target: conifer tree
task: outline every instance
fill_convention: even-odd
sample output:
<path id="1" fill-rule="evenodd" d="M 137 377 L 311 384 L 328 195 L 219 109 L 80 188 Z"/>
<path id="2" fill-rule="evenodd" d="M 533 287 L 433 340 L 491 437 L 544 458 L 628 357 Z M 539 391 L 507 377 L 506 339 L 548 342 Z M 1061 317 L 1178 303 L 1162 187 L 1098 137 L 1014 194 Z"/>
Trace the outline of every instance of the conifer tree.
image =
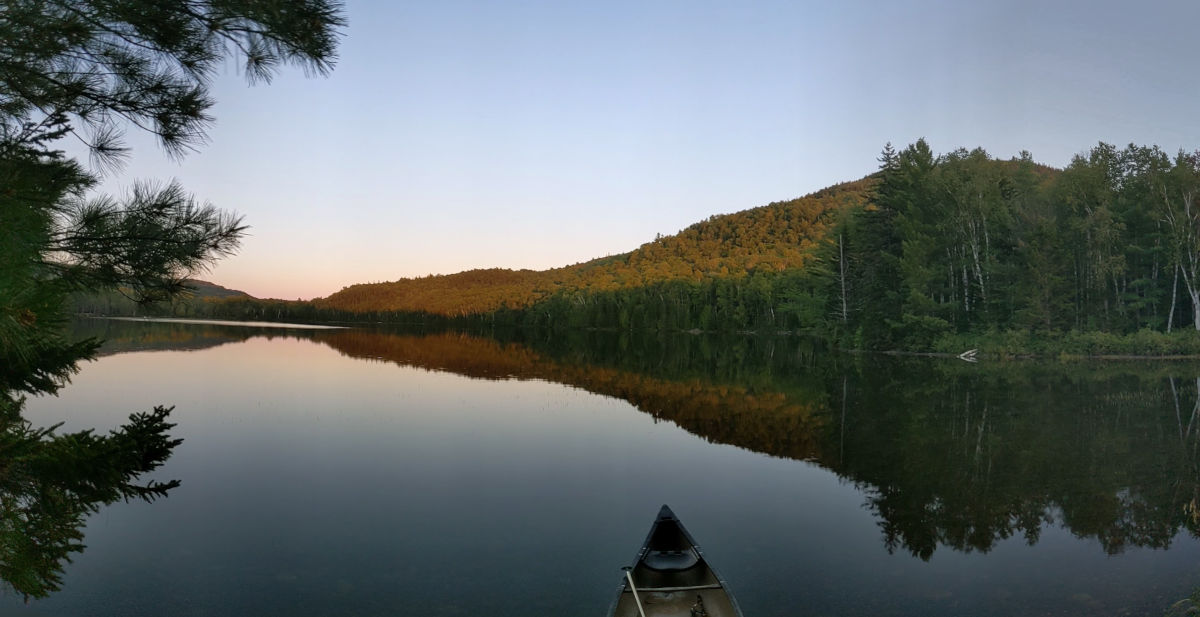
<path id="1" fill-rule="evenodd" d="M 179 440 L 168 437 L 167 408 L 132 416 L 128 425 L 104 438 L 86 432 L 56 437 L 52 429 L 34 429 L 21 415 L 25 394 L 54 393 L 95 349 L 96 341 L 72 342 L 65 332 L 64 300 L 69 292 L 118 290 L 143 303 L 173 297 L 184 291 L 186 278 L 237 247 L 245 228 L 239 218 L 192 199 L 178 184 L 137 183 L 124 201 L 91 194 L 100 173 L 118 170 L 126 150 L 122 137 L 126 129 L 150 131 L 169 155 L 179 158 L 204 143 L 213 103 L 208 82 L 227 57 L 240 58 L 249 81 L 269 81 L 281 66 L 294 65 L 317 75 L 332 69 L 342 18 L 340 4 L 330 0 L 187 0 L 150 2 L 138 0 L 8 0 L 0 5 L 0 450 L 6 458 L 0 466 L 0 579 L 22 595 L 40 597 L 56 590 L 62 561 L 79 549 L 84 515 L 119 498 L 162 496 L 175 484 L 139 483 L 139 478 L 165 461 Z M 86 144 L 92 160 L 88 168 L 61 152 L 63 139 L 76 139 Z"/>
<path id="2" fill-rule="evenodd" d="M 76 138 L 88 145 L 95 168 L 112 170 L 126 151 L 121 134 L 128 126 L 152 132 L 169 155 L 180 156 L 204 143 L 212 101 L 208 82 L 225 57 L 240 57 L 248 80 L 268 81 L 282 65 L 293 64 L 318 75 L 331 70 L 342 20 L 339 4 L 326 0 L 268 0 L 250 3 L 222 0 L 159 2 L 80 0 L 12 0 L 0 12 L 0 235 L 0 386 L 4 391 L 53 392 L 88 348 L 67 343 L 61 336 L 63 295 L 74 290 L 119 289 L 146 303 L 182 293 L 186 276 L 235 250 L 245 228 L 240 219 L 195 200 L 177 184 L 136 184 L 125 201 L 88 193 L 98 181 L 95 173 L 59 151 L 61 139 Z"/>

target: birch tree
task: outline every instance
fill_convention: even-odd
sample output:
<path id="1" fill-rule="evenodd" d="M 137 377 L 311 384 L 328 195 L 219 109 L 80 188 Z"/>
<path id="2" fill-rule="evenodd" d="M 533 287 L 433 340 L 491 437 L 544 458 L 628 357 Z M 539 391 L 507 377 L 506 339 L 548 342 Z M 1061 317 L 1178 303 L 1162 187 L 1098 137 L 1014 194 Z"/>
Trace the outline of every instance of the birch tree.
<path id="1" fill-rule="evenodd" d="M 1073 249 L 1077 327 L 1086 326 L 1086 319 L 1098 317 L 1106 319 L 1113 297 L 1108 292 L 1124 271 L 1125 261 L 1120 248 L 1123 226 L 1113 212 L 1113 203 L 1120 180 L 1121 173 L 1118 152 L 1110 145 L 1101 143 L 1090 151 L 1087 156 L 1077 155 L 1059 177 L 1055 198 L 1064 209 L 1067 220 L 1068 243 Z"/>
<path id="2" fill-rule="evenodd" d="M 1168 169 L 1166 163 L 1151 171 L 1151 183 L 1155 190 L 1161 215 L 1169 229 L 1170 246 L 1177 273 L 1181 275 L 1192 306 L 1194 328 L 1200 332 L 1200 206 L 1197 202 L 1200 197 L 1200 153 L 1185 153 L 1181 151 Z"/>
<path id="3" fill-rule="evenodd" d="M 1000 187 L 1000 176 L 994 163 L 981 148 L 969 152 L 960 149 L 946 156 L 940 168 L 939 196 L 945 203 L 941 225 L 952 267 L 960 276 L 954 281 L 964 314 L 970 319 L 973 312 L 987 312 L 993 275 L 997 260 L 994 247 L 993 235 L 999 223 L 1006 217 Z"/>

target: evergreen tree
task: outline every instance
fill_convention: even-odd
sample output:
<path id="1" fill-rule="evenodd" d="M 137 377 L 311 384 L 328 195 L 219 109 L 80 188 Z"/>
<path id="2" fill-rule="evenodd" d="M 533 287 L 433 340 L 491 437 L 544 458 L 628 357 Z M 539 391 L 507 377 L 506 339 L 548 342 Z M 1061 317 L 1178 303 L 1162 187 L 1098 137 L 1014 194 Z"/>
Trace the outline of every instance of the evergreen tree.
<path id="1" fill-rule="evenodd" d="M 896 343 L 893 330 L 900 323 L 902 299 L 905 293 L 900 275 L 902 249 L 897 227 L 898 213 L 894 207 L 903 197 L 906 187 L 898 158 L 888 143 L 880 157 L 879 187 L 876 199 L 859 212 L 858 219 L 851 228 L 854 232 L 848 240 L 850 270 L 854 288 L 858 291 L 852 311 L 858 318 L 858 340 L 851 343 L 858 347 L 874 349 L 889 349 Z"/>
<path id="2" fill-rule="evenodd" d="M 125 201 L 87 195 L 97 177 L 55 148 L 58 140 L 71 134 L 87 142 L 96 163 L 117 164 L 124 149 L 120 136 L 124 124 L 151 131 L 168 152 L 179 156 L 203 142 L 210 119 L 208 81 L 225 56 L 240 54 L 249 80 L 269 80 L 280 64 L 294 64 L 321 74 L 331 69 L 341 19 L 339 6 L 325 0 L 281 0 L 247 3 L 216 0 L 160 3 L 87 0 L 31 0 L 8 2 L 0 13 L 0 222 L 2 266 L 0 280 L 0 387 L 7 391 L 53 391 L 71 371 L 74 362 L 86 356 L 87 346 L 68 344 L 61 335 L 63 295 L 72 290 L 120 289 L 142 302 L 171 297 L 183 291 L 185 277 L 235 249 L 245 228 L 238 218 L 196 202 L 176 184 L 135 186 Z"/>
<path id="3" fill-rule="evenodd" d="M 55 392 L 95 349 L 95 341 L 73 342 L 66 336 L 64 301 L 69 292 L 117 290 L 143 303 L 179 295 L 189 275 L 234 250 L 245 228 L 240 219 L 193 200 L 178 184 L 138 184 L 124 201 L 90 194 L 98 176 L 57 149 L 59 140 L 72 135 L 88 145 L 94 170 L 114 171 L 126 150 L 120 135 L 127 126 L 151 132 L 170 155 L 179 157 L 203 143 L 210 116 L 209 80 L 226 57 L 239 56 L 250 81 L 268 81 L 280 66 L 291 64 L 319 74 L 331 69 L 342 20 L 340 6 L 327 0 L 182 0 L 174 3 L 127 0 L 11 0 L 0 6 L 0 449 L 6 457 L 0 471 L 0 577 L 23 595 L 41 596 L 55 589 L 62 559 L 79 548 L 79 528 L 87 512 L 118 498 L 161 496 L 173 485 L 137 484 L 138 477 L 163 463 L 179 440 L 168 439 L 167 409 L 132 416 L 129 426 L 104 439 L 85 433 L 56 437 L 51 430 L 33 429 L 21 416 L 24 395 Z"/>

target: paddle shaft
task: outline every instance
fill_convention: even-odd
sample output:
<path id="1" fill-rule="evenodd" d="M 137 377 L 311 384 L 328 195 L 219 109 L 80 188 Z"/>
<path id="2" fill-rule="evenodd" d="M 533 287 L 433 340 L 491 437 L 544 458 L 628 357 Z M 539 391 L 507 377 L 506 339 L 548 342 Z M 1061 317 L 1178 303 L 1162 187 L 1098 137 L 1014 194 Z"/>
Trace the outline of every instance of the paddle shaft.
<path id="1" fill-rule="evenodd" d="M 639 598 L 638 593 L 633 581 L 630 570 L 625 570 L 625 573 L 638 610 L 641 617 L 646 617 L 645 613 Z"/>

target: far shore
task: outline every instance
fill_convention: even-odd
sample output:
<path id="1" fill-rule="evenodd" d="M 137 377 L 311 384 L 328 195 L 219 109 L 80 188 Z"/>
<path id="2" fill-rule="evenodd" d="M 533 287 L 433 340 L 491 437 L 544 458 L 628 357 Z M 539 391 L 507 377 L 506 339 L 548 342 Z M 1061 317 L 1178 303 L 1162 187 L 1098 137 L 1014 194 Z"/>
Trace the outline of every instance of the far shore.
<path id="1" fill-rule="evenodd" d="M 147 317 L 111 316 L 89 315 L 81 315 L 87 317 L 122 321 L 179 323 L 188 324 L 275 328 L 288 329 L 315 329 L 319 330 L 332 329 L 343 329 L 348 326 L 341 326 L 291 323 L 282 322 L 224 320 L 187 318 Z"/>

